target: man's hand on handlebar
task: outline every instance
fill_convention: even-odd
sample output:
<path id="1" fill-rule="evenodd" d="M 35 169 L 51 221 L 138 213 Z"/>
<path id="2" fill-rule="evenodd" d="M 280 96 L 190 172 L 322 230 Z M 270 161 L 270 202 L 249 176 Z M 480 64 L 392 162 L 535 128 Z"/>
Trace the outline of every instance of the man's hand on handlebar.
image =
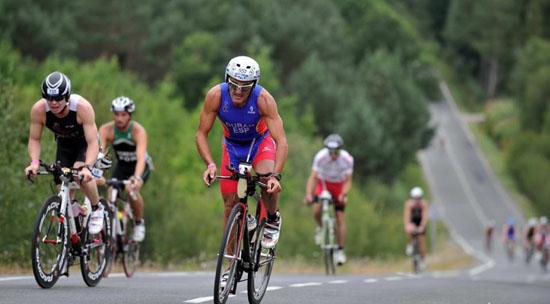
<path id="1" fill-rule="evenodd" d="M 271 176 L 268 180 L 267 185 L 267 192 L 270 193 L 278 193 L 283 190 L 279 182 L 275 177 Z"/>
<path id="2" fill-rule="evenodd" d="M 207 186 L 211 186 L 212 182 L 215 180 L 216 176 L 217 170 L 216 166 L 211 166 L 213 167 L 208 167 L 203 173 L 203 181 Z"/>

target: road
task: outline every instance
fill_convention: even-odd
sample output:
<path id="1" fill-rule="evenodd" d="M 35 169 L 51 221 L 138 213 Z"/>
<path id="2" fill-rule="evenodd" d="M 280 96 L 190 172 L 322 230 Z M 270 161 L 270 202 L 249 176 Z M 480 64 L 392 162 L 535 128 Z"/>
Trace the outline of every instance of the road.
<path id="1" fill-rule="evenodd" d="M 489 218 L 495 219 L 499 228 L 511 215 L 520 223 L 525 222 L 522 214 L 496 180 L 457 113 L 455 104 L 443 83 L 442 88 L 447 101 L 430 105 L 434 122 L 438 127 L 437 136 L 430 147 L 418 154 L 428 180 L 434 204 L 437 208 L 437 214 L 445 220 L 454 240 L 468 253 L 476 258 L 476 264 L 461 270 L 445 272 L 433 272 L 416 275 L 405 273 L 392 273 L 374 276 L 346 275 L 326 276 L 322 275 L 274 273 L 263 303 L 468 303 L 550 303 L 550 274 L 542 272 L 536 263 L 523 264 L 521 252 L 512 263 L 507 258 L 501 245 L 497 241 L 491 253 L 484 252 L 483 242 L 483 227 Z M 32 276 L 0 276 L 0 303 L 57 303 L 61 301 L 89 303 L 212 303 L 213 272 L 138 273 L 130 280 L 119 274 L 114 274 L 94 288 L 86 288 L 78 272 L 68 278 L 62 277 L 53 289 L 45 290 L 38 287 Z M 240 284 L 236 296 L 229 299 L 228 303 L 247 303 L 246 284 Z"/>

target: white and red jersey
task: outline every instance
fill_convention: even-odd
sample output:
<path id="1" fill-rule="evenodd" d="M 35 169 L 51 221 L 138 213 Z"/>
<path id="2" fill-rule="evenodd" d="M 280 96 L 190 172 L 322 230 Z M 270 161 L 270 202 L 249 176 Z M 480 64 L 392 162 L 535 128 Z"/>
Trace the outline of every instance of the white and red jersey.
<path id="1" fill-rule="evenodd" d="M 330 156 L 328 148 L 323 148 L 315 155 L 313 163 L 313 170 L 317 172 L 318 178 L 325 181 L 333 183 L 337 183 L 345 181 L 347 176 L 353 172 L 354 160 L 350 153 L 342 149 L 339 154 L 338 158 L 334 160 Z"/>

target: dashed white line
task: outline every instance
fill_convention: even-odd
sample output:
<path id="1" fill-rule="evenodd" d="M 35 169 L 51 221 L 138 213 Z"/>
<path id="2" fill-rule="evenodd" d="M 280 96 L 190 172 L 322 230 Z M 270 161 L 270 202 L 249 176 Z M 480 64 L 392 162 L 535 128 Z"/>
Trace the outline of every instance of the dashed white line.
<path id="1" fill-rule="evenodd" d="M 12 281 L 17 280 L 30 279 L 33 277 L 29 276 L 18 276 L 16 277 L 10 277 L 0 278 L 0 281 Z"/>
<path id="2" fill-rule="evenodd" d="M 378 282 L 378 279 L 374 278 L 368 278 L 370 279 L 365 279 L 364 282 L 367 283 L 374 283 Z"/>
<path id="3" fill-rule="evenodd" d="M 385 277 L 387 278 L 383 278 L 387 281 L 396 281 L 403 280 L 403 277 Z"/>
<path id="4" fill-rule="evenodd" d="M 330 281 L 327 283 L 332 284 L 344 284 L 348 282 L 347 280 L 332 280 L 334 281 Z"/>
<path id="5" fill-rule="evenodd" d="M 213 296 L 208 296 L 210 297 L 202 297 L 189 300 L 185 301 L 182 302 L 186 303 L 202 303 L 204 302 L 213 301 Z M 235 297 L 235 295 L 229 295 L 230 299 L 232 297 Z"/>
<path id="6" fill-rule="evenodd" d="M 307 283 L 300 283 L 288 285 L 291 287 L 300 287 L 317 286 L 322 285 L 322 283 L 316 282 L 311 282 Z"/>

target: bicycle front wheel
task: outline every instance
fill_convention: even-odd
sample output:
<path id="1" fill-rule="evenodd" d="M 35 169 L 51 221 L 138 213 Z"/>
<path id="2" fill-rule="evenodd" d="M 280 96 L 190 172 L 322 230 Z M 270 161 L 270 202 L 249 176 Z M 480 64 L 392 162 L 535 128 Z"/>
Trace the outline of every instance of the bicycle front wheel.
<path id="1" fill-rule="evenodd" d="M 218 256 L 214 286 L 214 303 L 219 304 L 223 304 L 227 301 L 229 294 L 235 286 L 235 281 L 238 270 L 239 256 L 241 248 L 242 232 L 242 223 L 245 211 L 242 204 L 239 203 L 234 206 L 228 219 L 224 232 Z"/>
<path id="2" fill-rule="evenodd" d="M 113 267 L 116 260 L 117 246 L 116 236 L 117 236 L 115 231 L 118 220 L 115 213 L 110 208 L 114 205 L 109 202 L 105 207 L 109 217 L 108 225 L 107 230 L 108 239 L 106 259 L 107 260 L 105 270 L 103 274 L 103 278 L 107 278 L 111 272 Z"/>
<path id="3" fill-rule="evenodd" d="M 103 219 L 103 229 L 96 234 L 90 234 L 86 228 L 84 231 L 82 239 L 83 252 L 80 259 L 81 270 L 82 276 L 86 284 L 90 287 L 96 286 L 100 281 L 106 268 L 110 237 L 107 230 L 110 225 L 106 224 L 110 221 L 109 212 L 105 209 Z M 106 202 L 104 199 L 100 199 L 100 204 L 106 207 Z"/>
<path id="4" fill-rule="evenodd" d="M 43 288 L 51 288 L 57 281 L 66 262 L 68 244 L 67 231 L 67 221 L 59 219 L 59 211 L 61 204 L 61 199 L 57 196 L 51 196 L 44 204 L 41 208 L 36 219 L 31 248 L 31 258 L 34 277 L 39 286 Z"/>
<path id="5" fill-rule="evenodd" d="M 328 227 L 324 227 L 323 229 L 324 247 L 324 258 L 326 274 L 328 275 L 335 274 L 336 267 L 336 263 L 334 255 L 335 250 L 334 241 L 334 236 L 330 234 L 333 233 Z"/>
<path id="6" fill-rule="evenodd" d="M 251 245 L 251 258 L 253 262 L 253 269 L 248 274 L 248 295 L 249 303 L 259 304 L 264 296 L 267 289 L 271 274 L 275 257 L 275 248 L 262 248 L 261 243 L 265 228 L 265 219 L 263 219 L 256 229 L 255 234 L 254 241 Z"/>

